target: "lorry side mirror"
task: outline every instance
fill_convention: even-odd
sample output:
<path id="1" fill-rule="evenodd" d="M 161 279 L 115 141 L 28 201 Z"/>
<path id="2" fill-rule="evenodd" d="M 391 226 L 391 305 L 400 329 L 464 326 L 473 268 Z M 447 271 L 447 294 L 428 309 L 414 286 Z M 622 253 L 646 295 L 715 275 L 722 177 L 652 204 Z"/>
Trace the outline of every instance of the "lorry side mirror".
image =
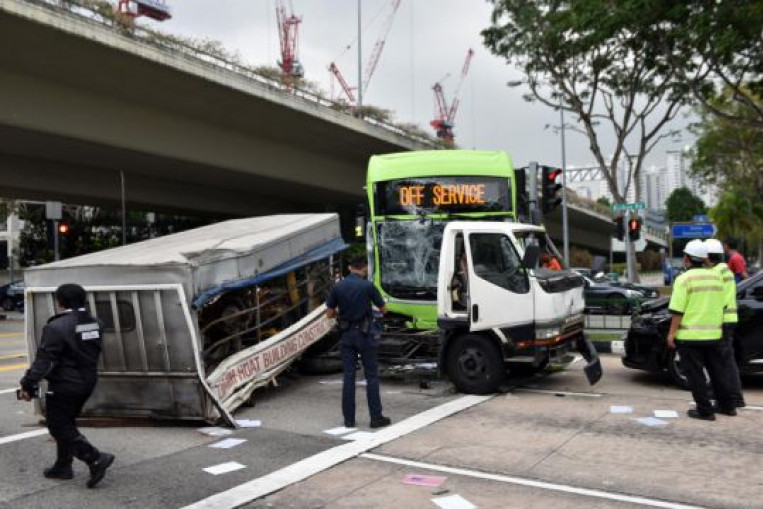
<path id="1" fill-rule="evenodd" d="M 525 268 L 532 269 L 536 269 L 540 256 L 540 247 L 533 244 L 531 244 L 526 247 L 524 255 L 522 260 L 522 264 Z"/>

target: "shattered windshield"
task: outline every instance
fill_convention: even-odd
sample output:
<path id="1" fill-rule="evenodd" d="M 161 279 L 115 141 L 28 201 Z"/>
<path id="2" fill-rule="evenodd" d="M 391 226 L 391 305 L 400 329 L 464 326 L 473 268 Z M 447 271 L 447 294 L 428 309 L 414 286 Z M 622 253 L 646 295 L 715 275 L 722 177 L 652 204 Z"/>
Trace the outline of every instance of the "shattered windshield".
<path id="1" fill-rule="evenodd" d="M 436 300 L 440 250 L 446 221 L 438 221 L 427 219 L 422 220 L 394 221 L 387 221 L 378 225 L 378 230 L 381 286 L 391 296 L 399 298 L 421 300 Z"/>
<path id="2" fill-rule="evenodd" d="M 545 232 L 531 231 L 514 231 L 514 235 L 525 250 L 528 245 L 536 245 L 540 248 L 541 258 L 541 262 L 544 258 L 544 255 L 555 258 L 564 269 L 565 267 L 563 258 L 550 238 Z"/>

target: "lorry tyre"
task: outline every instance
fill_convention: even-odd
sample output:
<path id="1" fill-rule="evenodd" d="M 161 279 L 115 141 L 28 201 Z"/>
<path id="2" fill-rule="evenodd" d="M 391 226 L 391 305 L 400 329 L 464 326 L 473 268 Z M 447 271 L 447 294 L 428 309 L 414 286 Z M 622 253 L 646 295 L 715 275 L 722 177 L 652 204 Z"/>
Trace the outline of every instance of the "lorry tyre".
<path id="1" fill-rule="evenodd" d="M 449 348 L 447 358 L 447 372 L 451 381 L 460 392 L 471 394 L 487 394 L 495 391 L 505 379 L 506 371 L 504 367 L 500 350 L 496 344 L 485 336 L 470 334 L 457 337 Z"/>

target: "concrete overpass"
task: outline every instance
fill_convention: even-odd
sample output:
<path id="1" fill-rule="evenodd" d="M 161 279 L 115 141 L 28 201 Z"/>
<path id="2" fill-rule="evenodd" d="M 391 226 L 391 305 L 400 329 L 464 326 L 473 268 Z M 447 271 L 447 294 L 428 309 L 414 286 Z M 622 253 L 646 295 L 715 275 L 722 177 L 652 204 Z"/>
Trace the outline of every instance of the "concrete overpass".
<path id="1" fill-rule="evenodd" d="M 0 129 L 0 196 L 33 199 L 52 199 L 75 203 L 117 203 L 120 196 L 120 171 L 124 172 L 129 203 L 134 206 L 229 215 L 243 215 L 295 211 L 323 211 L 357 204 L 361 195 L 367 159 L 372 154 L 427 148 L 423 142 L 335 110 L 318 97 L 286 92 L 264 79 L 245 74 L 242 68 L 229 68 L 180 51 L 168 51 L 45 1 L 0 0 Z"/>
<path id="2" fill-rule="evenodd" d="M 120 198 L 120 172 L 124 173 L 129 207 L 234 216 L 296 211 L 350 210 L 363 199 L 362 190 L 367 160 L 373 154 L 430 148 L 424 141 L 411 138 L 393 127 L 374 124 L 332 109 L 330 103 L 314 95 L 288 93 L 272 81 L 253 75 L 249 70 L 207 55 L 161 47 L 89 18 L 56 6 L 55 0 L 0 0 L 0 99 L 0 196 L 88 204 L 117 204 Z M 610 218 L 574 205 L 570 207 L 571 243 L 603 255 L 609 251 Z M 548 220 L 551 234 L 561 239 L 560 213 L 556 212 Z"/>

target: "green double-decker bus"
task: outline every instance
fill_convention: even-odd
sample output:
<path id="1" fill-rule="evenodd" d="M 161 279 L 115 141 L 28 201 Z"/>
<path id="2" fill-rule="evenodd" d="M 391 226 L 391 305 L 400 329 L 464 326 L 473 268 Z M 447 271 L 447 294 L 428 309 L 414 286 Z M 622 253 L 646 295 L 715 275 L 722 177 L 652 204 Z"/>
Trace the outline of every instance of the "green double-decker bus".
<path id="1" fill-rule="evenodd" d="M 494 151 L 440 150 L 402 153 L 374 156 L 370 160 L 367 175 L 367 187 L 369 210 L 368 248 L 374 282 L 386 298 L 389 316 L 404 320 L 407 326 L 414 329 L 432 329 L 437 327 L 436 305 L 440 247 L 445 226 L 450 220 L 484 220 L 517 221 L 516 175 L 511 160 L 505 152 Z"/>

